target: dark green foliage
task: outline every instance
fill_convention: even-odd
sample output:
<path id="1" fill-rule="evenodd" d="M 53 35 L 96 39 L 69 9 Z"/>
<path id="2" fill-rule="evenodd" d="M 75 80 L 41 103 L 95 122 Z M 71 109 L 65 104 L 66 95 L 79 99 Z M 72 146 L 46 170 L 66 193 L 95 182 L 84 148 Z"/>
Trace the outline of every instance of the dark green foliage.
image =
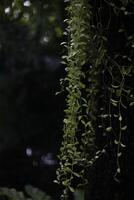
<path id="1" fill-rule="evenodd" d="M 51 197 L 45 194 L 47 193 L 43 192 L 40 190 L 29 185 L 30 186 L 26 186 L 25 189 L 25 193 L 24 193 L 20 191 L 14 190 L 16 189 L 0 188 L 0 196 L 3 197 L 7 197 L 8 200 L 51 200 Z"/>
<path id="2" fill-rule="evenodd" d="M 76 0 L 71 1 L 69 6 L 67 6 L 67 12 L 69 19 L 64 20 L 68 25 L 67 29 L 68 43 L 62 43 L 67 49 L 68 53 L 67 56 L 62 56 L 66 64 L 67 77 L 65 79 L 67 85 L 66 89 L 68 94 L 67 95 L 66 103 L 67 107 L 65 111 L 64 127 L 63 131 L 64 131 L 62 146 L 60 150 L 61 152 L 59 157 L 60 161 L 60 167 L 57 171 L 57 175 L 58 183 L 61 183 L 65 188 L 64 193 L 62 198 L 68 198 L 68 191 L 74 192 L 77 187 L 85 187 L 87 183 L 86 174 L 86 169 L 91 166 L 101 153 L 103 151 L 99 151 L 95 157 L 94 150 L 96 149 L 94 141 L 95 135 L 96 107 L 97 106 L 95 98 L 97 97 L 98 91 L 99 79 L 99 75 L 101 68 L 100 64 L 103 59 L 105 52 L 102 48 L 101 41 L 97 35 L 95 36 L 90 24 L 92 16 L 92 9 L 87 0 L 80 1 Z M 99 54 L 101 56 L 94 60 Z"/>
<path id="3" fill-rule="evenodd" d="M 81 106 L 80 102 L 82 97 L 81 95 L 82 91 L 85 87 L 81 80 L 85 74 L 82 71 L 82 67 L 85 63 L 87 59 L 87 52 L 88 46 L 86 41 L 89 39 L 88 31 L 88 27 L 86 23 L 89 19 L 91 15 L 88 15 L 89 10 L 87 6 L 86 1 L 72 1 L 70 5 L 67 8 L 68 15 L 70 18 L 66 20 L 68 26 L 67 30 L 67 34 L 70 39 L 68 44 L 64 46 L 67 46 L 68 54 L 65 58 L 67 65 L 67 74 L 66 81 L 68 85 L 66 89 L 68 93 L 66 101 L 67 107 L 65 111 L 64 128 L 64 133 L 60 157 L 59 155 L 60 163 L 60 167 L 57 171 L 57 178 L 59 183 L 61 182 L 65 188 L 64 193 L 62 198 L 67 200 L 68 196 L 68 191 L 74 192 L 74 189 L 72 185 L 72 180 L 76 177 L 80 179 L 83 179 L 82 175 L 84 171 L 83 170 L 83 163 L 85 163 L 86 159 L 84 154 L 82 154 L 79 148 L 80 142 L 78 138 L 77 139 L 79 122 L 85 123 L 81 116 Z M 77 169 L 80 164 L 81 170 L 77 172 Z M 89 130 L 91 133 L 91 128 L 89 125 Z M 78 26 L 80 31 L 78 33 Z"/>
<path id="4" fill-rule="evenodd" d="M 58 182 L 62 184 L 65 188 L 63 196 L 63 199 L 68 199 L 68 191 L 74 192 L 77 187 L 87 182 L 86 178 L 84 177 L 85 169 L 92 164 L 104 153 L 111 151 L 111 157 L 114 163 L 113 172 L 114 173 L 113 178 L 118 182 L 118 178 L 121 172 L 121 159 L 125 146 L 126 148 L 124 135 L 128 127 L 125 115 L 129 107 L 133 105 L 133 89 L 132 82 L 128 81 L 129 77 L 133 78 L 133 39 L 133 34 L 130 27 L 128 27 L 128 21 L 134 14 L 130 7 L 134 3 L 130 1 L 94 1 L 96 2 L 72 0 L 67 8 L 68 15 L 68 19 L 65 20 L 68 26 L 67 28 L 68 42 L 64 44 L 68 52 L 67 56 L 62 57 L 66 60 L 67 68 L 67 76 L 65 80 L 67 81 L 68 85 L 66 89 L 68 93 L 66 102 L 67 108 L 65 111 L 63 144 L 62 142 L 61 153 L 59 157 L 60 161 L 60 167 L 57 171 Z M 101 135 L 102 144 L 97 144 L 100 146 L 100 150 L 93 156 L 92 150 L 97 148 L 95 146 L 95 140 L 97 143 L 98 135 Z M 73 188 L 73 184 L 76 175 L 78 181 Z M 81 165 L 81 170 L 77 171 L 77 165 Z M 109 13 L 102 11 L 106 11 L 106 9 L 109 9 Z M 113 40 L 116 45 L 112 44 Z M 85 65 L 87 69 L 84 69 Z"/>

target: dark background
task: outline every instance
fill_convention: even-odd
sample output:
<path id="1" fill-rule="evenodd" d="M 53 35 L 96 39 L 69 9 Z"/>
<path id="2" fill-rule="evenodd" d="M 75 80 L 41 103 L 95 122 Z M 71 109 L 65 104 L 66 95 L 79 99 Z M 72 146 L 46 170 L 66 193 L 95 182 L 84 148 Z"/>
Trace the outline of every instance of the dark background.
<path id="1" fill-rule="evenodd" d="M 64 99 L 63 95 L 57 95 L 55 94 L 61 90 L 60 83 L 60 78 L 64 78 L 64 66 L 61 65 L 61 59 L 62 49 L 60 45 L 63 39 L 62 31 L 63 33 L 64 6 L 63 1 L 58 0 L 52 1 L 32 1 L 29 6 L 29 1 L 21 1 L 14 4 L 13 1 L 4 1 L 0 3 L 0 186 L 13 187 L 22 190 L 25 185 L 30 184 L 40 188 L 52 195 L 59 195 L 57 185 L 52 183 L 55 178 L 55 172 L 57 165 L 57 160 L 56 156 L 58 151 L 62 133 L 62 123 L 63 117 Z"/>

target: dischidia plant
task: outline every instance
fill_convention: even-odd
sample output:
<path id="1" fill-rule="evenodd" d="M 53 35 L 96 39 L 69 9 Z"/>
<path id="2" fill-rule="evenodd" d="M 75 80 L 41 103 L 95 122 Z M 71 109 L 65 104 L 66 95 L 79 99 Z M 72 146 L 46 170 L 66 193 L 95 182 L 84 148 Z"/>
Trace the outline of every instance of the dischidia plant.
<path id="1" fill-rule="evenodd" d="M 95 133 L 94 126 L 96 117 L 95 116 L 96 103 L 95 98 L 97 94 L 99 85 L 99 74 L 101 67 L 99 70 L 100 63 L 104 56 L 105 52 L 102 48 L 101 43 L 97 45 L 96 38 L 92 32 L 90 25 L 91 20 L 92 16 L 91 6 L 87 0 L 71 0 L 68 5 L 66 10 L 67 10 L 68 19 L 64 20 L 67 24 L 67 28 L 65 34 L 68 35 L 68 39 L 67 43 L 63 43 L 66 48 L 68 53 L 67 56 L 63 56 L 64 61 L 67 67 L 66 66 L 67 75 L 65 79 L 67 83 L 66 89 L 68 94 L 67 93 L 66 103 L 67 107 L 65 111 L 64 126 L 64 133 L 59 158 L 60 162 L 60 166 L 57 170 L 57 182 L 62 184 L 64 188 L 62 199 L 68 199 L 69 191 L 74 192 L 76 188 L 78 188 L 87 184 L 87 180 L 85 174 L 87 166 L 91 166 L 101 151 L 96 153 L 98 154 L 92 158 L 95 147 L 94 139 L 95 137 Z M 95 60 L 94 57 L 99 56 L 100 53 L 102 56 Z"/>
<path id="2" fill-rule="evenodd" d="M 66 8 L 68 19 L 64 19 L 67 26 L 65 34 L 67 36 L 67 42 L 62 43 L 67 49 L 67 55 L 63 56 L 63 61 L 66 65 L 67 74 L 65 79 L 66 83 L 66 88 L 67 94 L 63 133 L 63 140 L 61 146 L 59 158 L 60 162 L 60 166 L 57 170 L 57 182 L 63 186 L 63 193 L 60 199 L 69 199 L 69 193 L 74 191 L 78 188 L 84 187 L 89 182 L 86 178 L 87 168 L 93 165 L 96 160 L 104 153 L 106 152 L 107 148 L 113 148 L 113 142 L 114 144 L 114 153 L 113 157 L 116 159 L 116 163 L 114 175 L 114 180 L 119 181 L 117 175 L 121 173 L 120 158 L 122 154 L 122 149 L 126 147 L 122 140 L 122 134 L 128 129 L 123 118 L 124 109 L 133 105 L 133 89 L 128 87 L 126 83 L 126 78 L 134 73 L 132 62 L 128 65 L 119 64 L 117 57 L 120 56 L 116 52 L 114 56 L 110 56 L 108 49 L 107 50 L 108 39 L 105 33 L 108 29 L 110 25 L 111 15 L 117 15 L 122 11 L 126 14 L 127 1 L 122 2 L 123 6 L 119 8 L 113 3 L 109 3 L 109 1 L 104 1 L 104 3 L 110 7 L 110 14 L 107 25 L 103 31 L 103 22 L 101 21 L 100 8 L 103 6 L 98 4 L 98 9 L 94 8 L 90 1 L 86 0 L 66 0 L 67 4 Z M 105 141 L 100 150 L 97 150 L 95 140 L 97 131 L 98 133 L 100 128 L 101 130 L 102 136 L 106 137 Z M 123 59 L 123 55 L 121 55 L 119 60 Z M 131 62 L 132 60 L 128 55 L 127 57 Z M 94 16 L 94 12 L 97 12 L 96 17 Z M 132 55 L 132 50 L 130 54 Z"/>

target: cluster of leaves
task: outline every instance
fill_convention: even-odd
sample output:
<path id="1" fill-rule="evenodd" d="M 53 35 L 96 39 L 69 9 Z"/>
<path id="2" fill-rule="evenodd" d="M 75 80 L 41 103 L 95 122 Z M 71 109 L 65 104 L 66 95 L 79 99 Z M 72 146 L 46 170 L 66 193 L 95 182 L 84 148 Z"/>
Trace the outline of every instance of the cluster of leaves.
<path id="1" fill-rule="evenodd" d="M 82 71 L 82 66 L 86 63 L 88 56 L 87 51 L 88 53 L 88 42 L 89 38 L 88 29 L 88 22 L 90 19 L 90 14 L 89 7 L 86 0 L 81 1 L 77 0 L 73 0 L 75 1 L 71 1 L 69 6 L 67 6 L 67 10 L 69 18 L 64 21 L 67 22 L 68 26 L 65 34 L 69 35 L 68 36 L 68 43 L 62 43 L 67 47 L 68 55 L 63 57 L 67 65 L 67 76 L 65 80 L 69 84 L 66 88 L 68 93 L 66 101 L 67 109 L 65 110 L 64 129 L 64 133 L 62 145 L 60 150 L 61 152 L 59 157 L 60 161 L 60 167 L 57 171 L 57 178 L 58 182 L 64 186 L 64 193 L 62 197 L 64 199 L 68 199 L 68 191 L 74 192 L 74 188 L 72 187 L 72 183 L 76 177 L 82 179 L 83 170 L 82 163 L 84 163 L 85 159 L 81 153 L 79 146 L 80 142 L 78 137 L 79 133 L 78 129 L 80 121 L 86 124 L 81 117 L 81 105 L 80 101 L 82 100 L 82 90 L 85 89 L 85 85 L 81 80 L 86 76 Z M 84 105 L 85 102 L 84 97 L 82 104 Z M 91 129 L 90 124 L 84 126 L 87 126 Z M 79 170 L 78 172 L 78 168 L 82 168 Z"/>
<path id="2" fill-rule="evenodd" d="M 127 125 L 125 114 L 129 106 L 133 106 L 133 88 L 128 79 L 133 77 L 134 68 L 133 65 L 133 35 L 125 23 L 133 14 L 131 7 L 132 1 L 115 1 L 110 2 L 105 0 L 97 3 L 97 10 L 93 2 L 92 5 L 87 1 L 72 0 L 67 8 L 69 19 L 65 20 L 68 25 L 66 35 L 68 35 L 68 42 L 63 44 L 67 49 L 68 55 L 63 57 L 67 66 L 67 76 L 65 80 L 69 83 L 66 89 L 68 93 L 66 103 L 68 108 L 65 110 L 64 129 L 64 133 L 60 157 L 60 167 L 57 171 L 58 182 L 62 184 L 65 188 L 64 192 L 63 199 L 67 199 L 68 191 L 74 192 L 73 183 L 76 176 L 79 181 L 79 186 L 83 184 L 87 181 L 84 175 L 86 167 L 92 165 L 97 158 L 103 153 L 105 153 L 107 148 L 114 148 L 113 155 L 116 161 L 116 165 L 115 180 L 118 181 L 117 176 L 121 172 L 120 159 L 122 152 L 125 147 L 124 140 L 124 133 L 127 129 Z M 117 25 L 117 30 L 113 30 L 118 38 L 120 34 L 124 34 L 120 41 L 117 42 L 117 47 L 108 47 L 112 43 L 109 32 L 112 25 L 111 21 L 120 15 L 120 20 Z M 101 146 L 101 150 L 97 151 L 94 157 L 91 160 L 92 154 L 92 149 L 95 148 L 95 134 L 101 129 L 102 134 L 106 140 Z M 108 8 L 109 10 L 108 17 L 102 11 Z M 119 44 L 123 44 L 122 39 L 125 43 L 124 52 Z M 101 122 L 97 119 L 100 115 Z M 112 52 L 110 48 L 114 48 Z M 96 126 L 98 126 L 98 130 L 96 130 Z"/>
<path id="3" fill-rule="evenodd" d="M 67 48 L 67 56 L 63 56 L 63 63 L 67 65 L 66 69 L 67 73 L 67 77 L 64 79 L 67 84 L 66 91 L 68 92 L 66 102 L 67 107 L 65 111 L 64 128 L 64 132 L 62 145 L 60 150 L 61 152 L 59 156 L 60 162 L 60 167 L 57 171 L 57 177 L 58 183 L 61 183 L 64 187 L 64 193 L 62 197 L 64 199 L 68 199 L 68 191 L 74 192 L 76 188 L 86 185 L 88 181 L 87 180 L 85 174 L 87 167 L 92 166 L 95 161 L 104 150 L 98 151 L 94 157 L 95 143 L 95 128 L 97 100 L 96 100 L 99 88 L 99 78 L 101 69 L 101 65 L 103 58 L 104 60 L 105 51 L 103 47 L 102 39 L 94 32 L 94 27 L 91 27 L 91 22 L 92 14 L 91 7 L 87 0 L 80 1 L 78 0 L 72 0 L 67 8 L 67 11 L 69 18 L 64 21 L 68 24 L 65 34 L 68 36 L 68 42 L 61 43 Z"/>

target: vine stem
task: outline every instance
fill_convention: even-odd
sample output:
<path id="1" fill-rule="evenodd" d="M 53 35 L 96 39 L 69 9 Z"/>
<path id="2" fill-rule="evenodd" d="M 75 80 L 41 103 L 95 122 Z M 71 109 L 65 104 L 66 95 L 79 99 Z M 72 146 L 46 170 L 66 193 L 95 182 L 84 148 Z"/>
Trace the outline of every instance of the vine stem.
<path id="1" fill-rule="evenodd" d="M 118 114 L 119 112 L 119 120 L 118 118 L 119 122 L 119 134 L 118 138 L 117 151 L 117 161 L 116 159 L 117 163 L 117 171 L 115 175 L 114 176 L 115 180 L 119 181 L 118 182 L 120 181 L 116 178 L 117 176 L 117 174 L 119 174 L 121 170 L 120 162 L 119 159 L 121 155 L 120 149 L 121 145 L 122 135 L 122 114 L 121 109 L 122 95 L 123 87 L 125 82 L 125 78 L 123 74 L 121 75 L 123 76 L 122 79 L 120 86 L 120 96 L 118 110 L 119 110 Z"/>

